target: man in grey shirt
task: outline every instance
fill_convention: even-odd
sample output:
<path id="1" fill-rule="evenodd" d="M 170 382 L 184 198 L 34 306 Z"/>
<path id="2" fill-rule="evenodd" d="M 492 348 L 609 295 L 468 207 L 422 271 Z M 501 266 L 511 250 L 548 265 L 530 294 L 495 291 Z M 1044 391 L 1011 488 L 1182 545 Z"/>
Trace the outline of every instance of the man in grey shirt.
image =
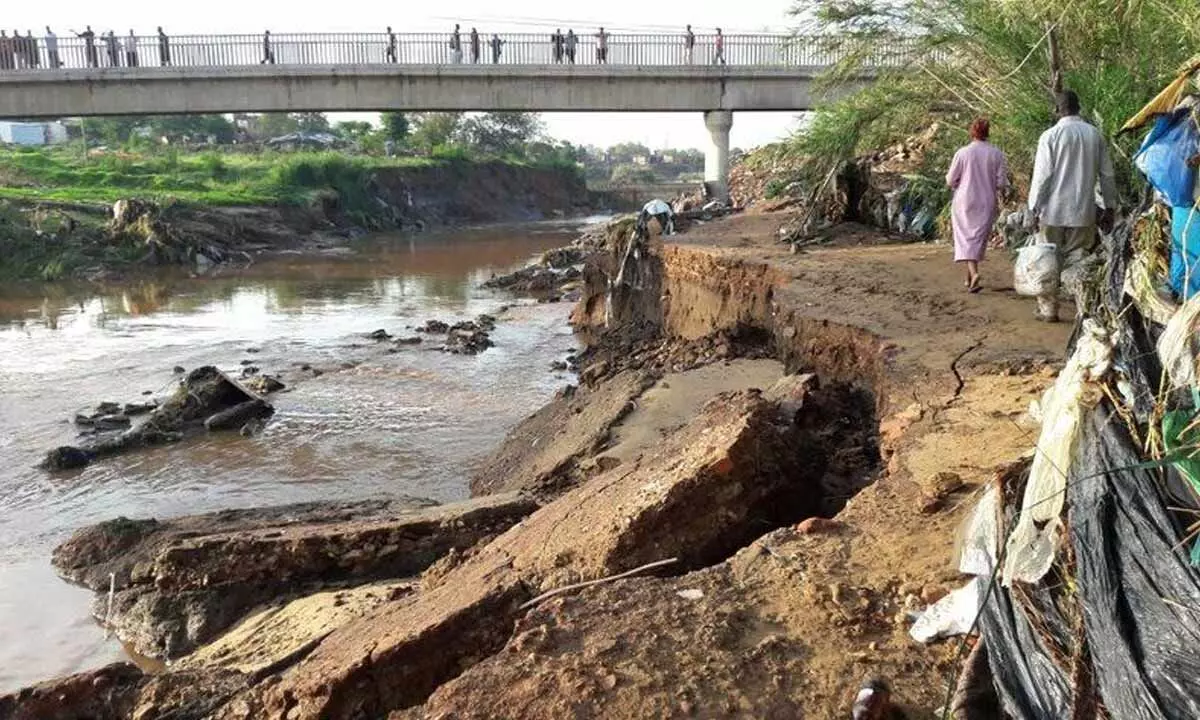
<path id="1" fill-rule="evenodd" d="M 1029 209 L 1037 219 L 1046 241 L 1056 245 L 1060 272 L 1078 264 L 1095 250 L 1097 243 L 1096 187 L 1098 183 L 1104 210 L 1100 217 L 1101 228 L 1110 226 L 1117 199 L 1114 172 L 1106 140 L 1100 131 L 1080 117 L 1080 103 L 1077 95 L 1069 89 L 1056 97 L 1059 122 L 1042 134 L 1039 141 L 1029 195 Z M 1052 291 L 1038 297 L 1037 319 L 1049 322 L 1058 321 L 1058 283 Z"/>

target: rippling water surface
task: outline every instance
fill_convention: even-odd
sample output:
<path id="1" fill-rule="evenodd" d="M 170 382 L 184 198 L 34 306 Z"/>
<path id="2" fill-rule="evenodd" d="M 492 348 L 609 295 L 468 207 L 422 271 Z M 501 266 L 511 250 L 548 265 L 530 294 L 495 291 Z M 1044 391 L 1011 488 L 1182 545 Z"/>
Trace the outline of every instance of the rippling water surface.
<path id="1" fill-rule="evenodd" d="M 90 592 L 60 582 L 49 565 L 50 551 L 76 528 L 119 515 L 162 517 L 232 507 L 401 493 L 451 500 L 467 496 L 466 473 L 518 420 L 545 402 L 569 378 L 548 368 L 573 345 L 565 304 L 517 304 L 505 313 L 492 338 L 497 346 L 474 358 L 445 354 L 425 345 L 382 354 L 361 336 L 380 327 L 398 335 L 432 317 L 451 321 L 494 311 L 512 300 L 477 288 L 481 282 L 575 236 L 575 225 L 538 224 L 418 238 L 377 238 L 355 255 L 283 258 L 198 279 L 177 274 L 114 285 L 102 290 L 56 286 L 0 287 L 0 538 L 0 691 L 121 658 L 123 650 L 89 618 Z M 244 359 L 269 372 L 308 364 L 327 371 L 274 397 L 277 412 L 261 435 L 213 434 L 173 446 L 102 460 L 74 474 L 50 475 L 34 467 L 48 448 L 77 441 L 72 414 L 102 400 L 135 401 L 146 391 L 161 393 L 178 381 L 172 367 L 210 364 L 236 372 Z"/>

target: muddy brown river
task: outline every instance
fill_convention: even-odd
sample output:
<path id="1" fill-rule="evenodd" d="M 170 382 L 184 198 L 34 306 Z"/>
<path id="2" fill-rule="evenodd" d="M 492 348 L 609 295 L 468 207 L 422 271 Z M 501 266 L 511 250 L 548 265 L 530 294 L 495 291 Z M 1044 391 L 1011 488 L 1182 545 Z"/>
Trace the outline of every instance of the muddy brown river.
<path id="1" fill-rule="evenodd" d="M 407 494 L 447 501 L 467 496 L 467 473 L 521 419 L 573 379 L 548 367 L 576 344 L 566 323 L 569 305 L 520 302 L 504 313 L 492 337 L 497 345 L 474 358 L 441 353 L 434 343 L 402 348 L 394 354 L 372 352 L 362 335 L 381 327 L 396 335 L 431 318 L 455 321 L 494 311 L 513 300 L 477 287 L 492 274 L 521 265 L 543 250 L 565 244 L 578 233 L 578 224 L 545 223 L 406 238 L 374 237 L 353 254 L 280 257 L 240 269 L 223 268 L 199 279 L 179 272 L 112 285 L 103 291 L 59 286 L 0 287 L 0 598 L 0 692 L 122 658 L 122 646 L 106 636 L 89 615 L 91 593 L 58 580 L 50 565 L 50 551 L 78 527 L 117 516 L 156 517 L 277 503 Z M 73 474 L 51 475 L 35 467 L 48 448 L 77 441 L 73 413 L 102 401 L 137 401 L 148 391 L 161 395 L 178 382 L 172 368 L 211 364 L 236 373 L 245 359 L 267 372 L 308 364 L 327 371 L 273 397 L 277 412 L 260 435 L 212 434 L 180 444 L 101 460 Z"/>

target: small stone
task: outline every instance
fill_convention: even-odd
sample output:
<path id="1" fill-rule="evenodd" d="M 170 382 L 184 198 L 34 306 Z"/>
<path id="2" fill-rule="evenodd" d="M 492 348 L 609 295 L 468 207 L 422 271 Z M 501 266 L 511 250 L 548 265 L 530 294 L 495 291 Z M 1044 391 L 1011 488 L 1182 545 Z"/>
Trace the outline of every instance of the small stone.
<path id="1" fill-rule="evenodd" d="M 878 651 L 880 645 L 876 642 L 871 642 L 868 647 L 870 651 L 875 652 L 873 651 Z"/>
<path id="2" fill-rule="evenodd" d="M 702 590 L 695 588 L 688 588 L 690 589 L 679 590 L 676 594 L 681 598 L 691 600 L 697 600 L 703 598 L 704 594 Z"/>
<path id="3" fill-rule="evenodd" d="M 613 674 L 609 674 L 604 677 L 602 682 L 605 688 L 611 690 L 615 688 L 618 682 L 617 677 Z"/>
<path id="4" fill-rule="evenodd" d="M 178 375 L 179 374 L 183 374 L 187 371 L 183 366 L 177 365 L 173 369 L 173 373 Z"/>
<path id="5" fill-rule="evenodd" d="M 947 595 L 949 593 L 944 586 L 930 584 L 924 587 L 921 592 L 921 600 L 927 605 L 932 605 Z"/>
<path id="6" fill-rule="evenodd" d="M 831 533 L 836 533 L 845 527 L 843 523 L 830 519 L 818 517 L 811 517 L 799 523 L 796 527 L 796 533 L 807 535 Z"/>
<path id="7" fill-rule="evenodd" d="M 383 329 L 377 329 L 365 335 L 367 339 L 378 341 L 383 341 L 391 338 L 390 334 Z"/>
<path id="8" fill-rule="evenodd" d="M 254 347 L 250 347 L 245 349 L 245 352 L 251 354 L 256 354 L 262 351 L 258 348 Z"/>
<path id="9" fill-rule="evenodd" d="M 964 487 L 964 482 L 962 478 L 959 474 L 951 472 L 939 472 L 934 477 L 930 483 L 930 491 L 933 496 L 939 499 L 944 498 L 960 489 Z"/>
<path id="10" fill-rule="evenodd" d="M 844 592 L 840 583 L 833 583 L 828 586 L 831 601 L 837 604 L 841 604 Z"/>

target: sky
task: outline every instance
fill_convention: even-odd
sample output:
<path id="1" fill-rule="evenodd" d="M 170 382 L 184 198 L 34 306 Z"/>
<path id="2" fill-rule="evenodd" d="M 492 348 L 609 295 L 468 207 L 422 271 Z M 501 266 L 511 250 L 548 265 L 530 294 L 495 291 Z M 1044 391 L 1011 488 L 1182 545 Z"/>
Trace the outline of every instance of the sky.
<path id="1" fill-rule="evenodd" d="M 649 6 L 644 0 L 607 0 L 603 3 L 571 4 L 555 0 L 457 0 L 445 3 L 415 1 L 341 0 L 333 4 L 272 0 L 208 0 L 199 3 L 152 0 L 56 0 L 53 4 L 7 1 L 0 23 L 9 28 L 39 32 L 49 23 L 60 35 L 89 24 L 98 32 L 114 29 L 118 34 L 152 35 L 159 24 L 170 34 L 220 34 L 257 33 L 269 28 L 274 32 L 379 32 L 389 25 L 397 32 L 450 32 L 455 22 L 487 32 L 550 32 L 559 27 L 593 34 L 600 25 L 611 32 L 680 33 L 689 22 L 697 33 L 711 32 L 717 25 L 727 33 L 791 30 L 796 22 L 786 13 L 792 4 L 806 0 L 742 0 L 736 3 L 700 2 L 693 0 L 658 0 Z M 548 134 L 574 143 L 607 146 L 626 141 L 640 142 L 651 147 L 703 147 L 708 138 L 700 113 L 547 113 L 543 115 Z M 795 113 L 735 113 L 730 144 L 747 149 L 782 137 L 795 123 Z M 336 120 L 355 118 L 350 114 L 334 114 Z"/>

